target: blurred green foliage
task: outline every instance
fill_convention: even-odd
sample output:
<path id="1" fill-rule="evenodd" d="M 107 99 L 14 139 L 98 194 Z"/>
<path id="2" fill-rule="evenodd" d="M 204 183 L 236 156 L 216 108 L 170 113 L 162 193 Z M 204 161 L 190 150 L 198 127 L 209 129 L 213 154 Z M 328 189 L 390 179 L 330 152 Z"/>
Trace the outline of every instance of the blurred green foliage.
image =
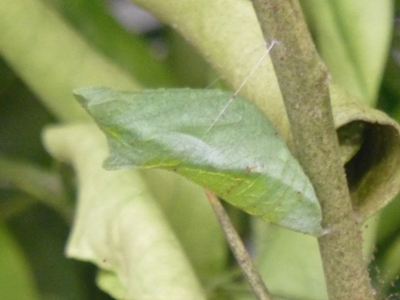
<path id="1" fill-rule="evenodd" d="M 84 299 L 105 300 L 111 298 L 99 290 L 95 284 L 96 269 L 89 264 L 71 260 L 64 258 L 64 249 L 71 223 L 62 213 L 49 203 L 41 200 L 31 190 L 17 184 L 17 180 L 2 174 L 0 180 L 0 299 L 5 300 L 37 299 L 54 300 Z M 85 37 L 92 45 L 135 77 L 147 88 L 154 87 L 179 86 L 205 87 L 213 75 L 209 67 L 185 41 L 169 28 L 161 28 L 148 36 L 128 32 L 117 23 L 111 15 L 108 7 L 104 1 L 90 0 L 80 1 L 46 0 L 47 5 L 51 5 L 58 10 L 65 20 Z M 45 125 L 57 122 L 57 118 L 48 111 L 24 82 L 13 71 L 0 56 L 0 159 L 38 169 L 38 174 L 57 174 L 61 183 L 66 211 L 73 205 L 74 187 L 74 179 L 69 168 L 54 162 L 44 150 L 41 141 L 41 130 Z M 400 210 L 400 196 L 382 211 L 379 223 L 374 259 L 371 264 L 371 272 L 376 286 L 381 292 L 382 299 L 400 299 L 400 245 L 400 222 L 398 217 Z M 393 39 L 379 95 L 377 106 L 400 121 L 400 1 L 396 0 L 396 17 L 393 23 Z M 153 47 L 154 41 L 162 43 L 167 49 L 167 53 L 162 60 L 157 59 L 153 52 L 160 51 Z M 240 294 L 240 287 L 235 287 Z"/>

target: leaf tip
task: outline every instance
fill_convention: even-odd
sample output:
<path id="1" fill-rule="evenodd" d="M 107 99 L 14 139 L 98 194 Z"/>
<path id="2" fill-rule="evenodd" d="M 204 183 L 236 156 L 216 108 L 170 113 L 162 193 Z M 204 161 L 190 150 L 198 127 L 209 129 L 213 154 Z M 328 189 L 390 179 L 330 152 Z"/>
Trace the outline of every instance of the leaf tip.
<path id="1" fill-rule="evenodd" d="M 74 89 L 73 92 L 74 97 L 77 99 L 80 104 L 86 108 L 90 104 L 101 102 L 105 97 L 107 95 L 111 92 L 112 92 L 109 88 L 101 87 L 89 87 L 85 88 L 82 88 Z"/>

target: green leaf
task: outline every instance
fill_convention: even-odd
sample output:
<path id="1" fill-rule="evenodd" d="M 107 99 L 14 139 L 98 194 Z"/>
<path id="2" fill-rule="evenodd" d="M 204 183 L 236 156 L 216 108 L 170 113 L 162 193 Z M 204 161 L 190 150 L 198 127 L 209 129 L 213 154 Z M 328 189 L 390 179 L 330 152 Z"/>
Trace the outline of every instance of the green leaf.
<path id="1" fill-rule="evenodd" d="M 60 176 L 56 173 L 45 170 L 33 164 L 20 160 L 15 160 L 8 158 L 0 157 L 0 183 L 5 183 L 16 189 L 24 192 L 39 201 L 51 207 L 61 214 L 67 222 L 72 219 L 72 205 L 68 202 L 68 198 L 62 184 Z"/>
<path id="2" fill-rule="evenodd" d="M 29 209 L 25 209 L 7 220 L 7 224 L 18 240 L 29 261 L 35 280 L 37 287 L 41 294 L 41 300 L 60 299 L 75 299 L 84 300 L 93 290 L 93 286 L 88 284 L 88 280 L 92 280 L 92 270 L 87 264 L 77 264 L 77 262 L 67 259 L 64 254 L 64 250 L 69 230 L 68 224 L 53 211 L 42 205 L 32 205 Z M 19 199 L 12 198 L 11 201 Z"/>
<path id="3" fill-rule="evenodd" d="M 0 283 L 1 299 L 7 299 L 34 300 L 39 299 L 34 282 L 32 273 L 22 250 L 9 233 L 5 226 L 0 221 Z"/>
<path id="4" fill-rule="evenodd" d="M 268 288 L 272 294 L 286 296 L 285 299 L 294 299 L 323 300 L 328 299 L 321 258 L 319 251 L 317 239 L 313 237 L 287 230 L 283 228 L 254 219 L 252 223 L 255 249 L 254 248 L 255 259 L 258 269 L 264 280 L 268 284 Z"/>
<path id="5" fill-rule="evenodd" d="M 12 68 L 29 86 L 51 112 L 64 121 L 79 120 L 87 119 L 87 114 L 77 105 L 70 92 L 75 88 L 91 85 L 106 85 L 120 88 L 139 89 L 139 85 L 131 75 L 120 68 L 112 61 L 107 59 L 93 48 L 75 31 L 66 23 L 56 10 L 41 1 L 22 0 L 18 2 L 6 0 L 0 4 L 0 35 L 4 42 L 0 43 L 0 53 L 4 59 Z"/>
<path id="6" fill-rule="evenodd" d="M 389 49 L 393 19 L 393 0 L 370 1 L 361 0 L 311 1 L 303 0 L 301 3 L 308 20 L 319 50 L 333 77 L 339 84 L 354 95 L 359 97 L 371 105 L 376 103 L 379 88 Z"/>
<path id="7" fill-rule="evenodd" d="M 121 68 L 128 71 L 142 84 L 149 87 L 163 87 L 171 85 L 171 74 L 167 68 L 167 65 L 162 63 L 160 59 L 156 57 L 155 52 L 148 41 L 142 36 L 130 30 L 126 30 L 111 14 L 109 4 L 103 1 L 91 0 L 72 0 L 68 1 L 60 0 L 50 0 L 49 4 L 55 6 L 60 13 L 91 43 L 99 50 L 112 60 L 118 63 Z"/>
<path id="8" fill-rule="evenodd" d="M 107 146 L 103 135 L 95 126 L 79 124 L 52 128 L 45 131 L 44 138 L 47 150 L 59 159 L 72 163 L 76 171 L 79 186 L 78 205 L 73 227 L 66 250 L 67 256 L 94 263 L 101 269 L 98 279 L 100 287 L 117 299 L 151 299 L 157 300 L 172 299 L 205 300 L 203 292 L 191 266 L 178 240 L 144 181 L 136 170 L 121 170 L 113 172 L 106 171 L 101 167 L 101 163 L 107 152 Z"/>
<path id="9" fill-rule="evenodd" d="M 385 244 L 389 240 L 395 236 L 398 231 L 400 227 L 400 220 L 399 216 L 400 206 L 400 195 L 397 195 L 397 197 L 381 211 L 379 218 L 379 224 L 378 231 L 379 233 L 377 243 L 380 244 Z"/>
<path id="10" fill-rule="evenodd" d="M 206 286 L 222 273 L 224 272 L 229 260 L 227 247 L 225 238 L 220 229 L 220 226 L 202 188 L 179 175 L 164 170 L 154 169 L 141 170 L 141 174 L 145 180 L 148 187 L 167 219 L 173 231 L 181 243 L 184 250 L 203 285 Z M 208 245 L 213 245 L 212 249 Z"/>
<path id="11" fill-rule="evenodd" d="M 117 169 L 129 167 L 158 168 L 170 170 L 182 175 L 214 192 L 230 203 L 249 213 L 291 229 L 315 235 L 321 234 L 321 211 L 312 186 L 297 162 L 292 156 L 272 123 L 251 103 L 243 98 L 239 97 L 230 102 L 231 94 L 217 90 L 199 90 L 181 89 L 146 91 L 141 93 L 115 91 L 104 88 L 79 89 L 74 93 L 82 104 L 94 118 L 102 130 L 106 133 L 110 149 L 110 155 L 104 164 L 107 169 Z"/>
<path id="12" fill-rule="evenodd" d="M 400 268 L 400 236 L 396 236 L 394 240 L 387 247 L 386 251 L 380 261 L 379 268 L 380 273 L 384 279 L 378 281 L 379 286 L 379 290 L 383 291 L 387 291 L 391 285 L 393 286 L 395 282 L 399 280 Z"/>

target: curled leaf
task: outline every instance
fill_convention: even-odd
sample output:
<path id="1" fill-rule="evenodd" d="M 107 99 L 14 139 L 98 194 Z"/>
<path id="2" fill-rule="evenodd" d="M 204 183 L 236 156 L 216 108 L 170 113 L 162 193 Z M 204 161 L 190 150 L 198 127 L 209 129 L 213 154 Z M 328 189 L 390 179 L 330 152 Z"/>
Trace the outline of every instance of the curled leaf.
<path id="1" fill-rule="evenodd" d="M 179 299 L 204 300 L 205 296 L 190 264 L 178 240 L 139 173 L 134 170 L 121 170 L 113 172 L 106 171 L 101 167 L 101 163 L 106 154 L 107 148 L 104 137 L 95 126 L 79 124 L 47 128 L 44 134 L 44 140 L 46 147 L 51 154 L 61 160 L 72 163 L 76 171 L 79 187 L 78 204 L 73 227 L 67 246 L 66 253 L 68 257 L 92 262 L 100 268 L 98 283 L 101 288 L 117 299 L 147 299 L 156 300 Z"/>
<path id="2" fill-rule="evenodd" d="M 327 65 L 335 81 L 352 94 L 362 99 L 371 105 L 376 103 L 379 88 L 383 71 L 387 57 L 390 43 L 393 15 L 394 1 L 389 0 L 373 1 L 356 0 L 350 1 L 345 0 L 329 1 L 303 1 L 301 3 L 323 60 Z"/>

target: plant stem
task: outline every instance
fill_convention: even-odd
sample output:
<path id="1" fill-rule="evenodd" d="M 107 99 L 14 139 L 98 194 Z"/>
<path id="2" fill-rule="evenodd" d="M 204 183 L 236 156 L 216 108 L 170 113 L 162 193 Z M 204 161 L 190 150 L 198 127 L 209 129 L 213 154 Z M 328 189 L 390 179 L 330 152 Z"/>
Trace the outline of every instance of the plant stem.
<path id="1" fill-rule="evenodd" d="M 325 234 L 319 238 L 319 246 L 323 263 L 329 298 L 333 300 L 356 299 L 374 299 L 369 277 L 362 255 L 362 241 L 360 229 L 354 218 L 349 191 L 347 185 L 345 173 L 340 159 L 338 142 L 333 120 L 328 87 L 329 75 L 316 51 L 297 0 L 253 0 L 253 4 L 266 41 L 277 43 L 270 53 L 289 119 L 297 158 L 314 186 L 316 193 L 321 205 L 323 219 L 322 224 Z"/>
<path id="2" fill-rule="evenodd" d="M 223 231 L 228 242 L 229 246 L 233 253 L 249 284 L 254 294 L 258 300 L 270 300 L 272 299 L 268 292 L 267 288 L 258 272 L 253 263 L 251 258 L 247 252 L 243 244 L 239 235 L 235 229 L 228 215 L 219 200 L 212 192 L 205 190 L 210 203 L 220 224 Z"/>

